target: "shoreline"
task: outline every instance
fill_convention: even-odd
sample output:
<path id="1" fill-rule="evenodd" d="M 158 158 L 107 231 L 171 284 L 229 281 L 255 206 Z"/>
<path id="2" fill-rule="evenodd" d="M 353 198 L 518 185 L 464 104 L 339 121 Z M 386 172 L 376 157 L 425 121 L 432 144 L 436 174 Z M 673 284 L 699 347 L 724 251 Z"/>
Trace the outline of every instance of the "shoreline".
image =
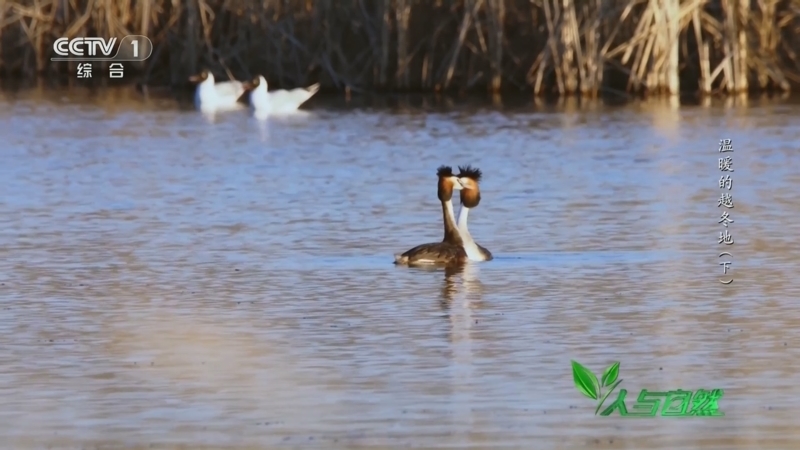
<path id="1" fill-rule="evenodd" d="M 800 91 L 786 91 L 773 89 L 765 90 L 752 89 L 745 92 L 732 93 L 720 91 L 705 94 L 699 91 L 683 91 L 677 94 L 661 93 L 632 93 L 611 89 L 601 89 L 597 95 L 582 95 L 578 93 L 563 95 L 556 93 L 541 93 L 536 95 L 531 88 L 521 89 L 503 88 L 496 92 L 476 88 L 458 90 L 434 91 L 423 89 L 338 89 L 323 85 L 315 98 L 324 97 L 400 97 L 407 96 L 416 97 L 471 98 L 484 97 L 490 101 L 505 100 L 516 97 L 530 99 L 537 103 L 556 103 L 563 100 L 575 99 L 581 101 L 599 100 L 608 103 L 626 103 L 640 101 L 678 98 L 681 103 L 702 102 L 706 100 L 777 98 L 783 99 L 800 97 Z M 99 75 L 88 79 L 79 79 L 65 75 L 53 76 L 40 75 L 34 79 L 19 77 L 0 77 L 0 91 L 7 92 L 27 91 L 43 88 L 47 90 L 54 90 L 78 88 L 91 90 L 114 89 L 133 89 L 142 94 L 164 97 L 190 98 L 193 94 L 195 85 L 189 82 L 175 85 L 164 83 L 143 84 L 141 76 L 119 79 L 111 79 Z M 269 90 L 290 89 L 300 86 L 289 86 L 285 87 L 269 82 Z M 223 78 L 217 81 L 227 81 Z"/>
<path id="2" fill-rule="evenodd" d="M 485 93 L 440 93 L 418 92 L 366 93 L 347 95 L 343 92 L 327 91 L 313 96 L 300 110 L 351 110 L 356 109 L 393 110 L 401 112 L 475 112 L 488 110 L 523 113 L 545 113 L 590 111 L 621 107 L 631 107 L 654 111 L 679 108 L 725 109 L 800 104 L 800 93 L 752 93 L 748 95 L 729 95 L 703 96 L 695 95 L 638 97 L 634 96 L 603 96 L 595 97 L 522 95 L 513 92 L 500 95 L 492 95 Z M 76 79 L 74 83 L 63 83 L 42 79 L 37 81 L 18 81 L 10 83 L 6 80 L 0 80 L 0 101 L 53 101 L 86 104 L 140 107 L 145 104 L 155 105 L 182 110 L 193 110 L 193 91 L 189 89 L 173 89 L 169 87 L 149 87 L 142 89 L 134 80 L 104 84 L 86 83 Z"/>
<path id="3" fill-rule="evenodd" d="M 597 0 L 546 0 L 527 2 L 508 0 L 450 0 L 416 3 L 405 0 L 365 0 L 353 3 L 295 0 L 272 2 L 209 0 L 188 3 L 147 0 L 130 4 L 101 0 L 88 6 L 64 1 L 39 3 L 28 0 L 11 0 L 0 33 L 0 76 L 24 78 L 74 76 L 77 62 L 53 62 L 55 40 L 85 37 L 109 38 L 140 34 L 151 42 L 153 52 L 125 66 L 150 86 L 178 86 L 206 67 L 223 79 L 248 80 L 261 73 L 274 88 L 295 88 L 320 82 L 324 91 L 391 93 L 481 92 L 486 93 L 521 92 L 536 95 L 597 97 L 603 95 L 647 96 L 696 94 L 707 95 L 789 91 L 800 86 L 800 67 L 794 51 L 800 41 L 794 32 L 800 24 L 800 12 L 787 0 L 746 1 L 722 0 L 689 3 L 673 0 L 608 2 Z"/>

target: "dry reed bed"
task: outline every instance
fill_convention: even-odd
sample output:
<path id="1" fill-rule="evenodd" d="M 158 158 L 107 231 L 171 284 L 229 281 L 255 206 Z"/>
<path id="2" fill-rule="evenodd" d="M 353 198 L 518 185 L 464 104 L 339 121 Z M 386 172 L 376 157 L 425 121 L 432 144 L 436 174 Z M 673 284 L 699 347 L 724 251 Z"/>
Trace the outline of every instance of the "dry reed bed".
<path id="1" fill-rule="evenodd" d="M 551 92 L 595 96 L 603 88 L 652 93 L 687 91 L 736 93 L 754 89 L 788 91 L 792 82 L 800 82 L 800 0 L 301 0 L 8 0 L 0 3 L 0 75 L 25 77 L 74 71 L 74 65 L 50 61 L 53 41 L 59 37 L 146 35 L 155 43 L 152 57 L 137 67 L 150 83 L 180 84 L 203 65 L 243 80 L 261 72 L 273 83 L 291 87 L 320 80 L 326 88 L 389 90 L 434 90 L 486 88 L 496 91 L 503 87 L 532 88 L 536 94 Z"/>

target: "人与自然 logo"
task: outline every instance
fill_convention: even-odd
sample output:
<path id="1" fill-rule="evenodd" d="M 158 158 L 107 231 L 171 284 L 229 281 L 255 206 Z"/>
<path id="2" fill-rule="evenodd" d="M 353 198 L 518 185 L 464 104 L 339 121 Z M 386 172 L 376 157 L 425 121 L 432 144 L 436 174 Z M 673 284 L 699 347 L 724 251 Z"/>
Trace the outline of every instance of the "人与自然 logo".
<path id="1" fill-rule="evenodd" d="M 620 363 L 615 362 L 605 369 L 600 379 L 590 370 L 576 361 L 571 361 L 574 384 L 577 390 L 586 397 L 598 401 L 595 411 L 595 415 L 610 416 L 616 411 L 623 417 L 656 417 L 660 408 L 662 417 L 721 417 L 725 414 L 719 410 L 719 402 L 724 393 L 722 389 L 699 389 L 695 391 L 681 389 L 666 391 L 650 391 L 646 389 L 641 390 L 635 402 L 629 411 L 626 405 L 627 389 L 620 389 L 615 400 L 600 412 L 607 399 L 623 380 L 619 379 Z"/>

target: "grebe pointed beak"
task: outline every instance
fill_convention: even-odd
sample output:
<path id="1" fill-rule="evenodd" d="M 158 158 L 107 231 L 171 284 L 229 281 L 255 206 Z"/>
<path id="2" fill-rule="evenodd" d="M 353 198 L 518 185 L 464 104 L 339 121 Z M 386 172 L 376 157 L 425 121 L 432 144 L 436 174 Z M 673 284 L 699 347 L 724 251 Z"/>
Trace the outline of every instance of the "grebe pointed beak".
<path id="1" fill-rule="evenodd" d="M 462 187 L 462 188 L 466 190 L 475 188 L 475 184 L 474 183 L 470 178 L 466 177 L 459 177 L 458 180 Z"/>

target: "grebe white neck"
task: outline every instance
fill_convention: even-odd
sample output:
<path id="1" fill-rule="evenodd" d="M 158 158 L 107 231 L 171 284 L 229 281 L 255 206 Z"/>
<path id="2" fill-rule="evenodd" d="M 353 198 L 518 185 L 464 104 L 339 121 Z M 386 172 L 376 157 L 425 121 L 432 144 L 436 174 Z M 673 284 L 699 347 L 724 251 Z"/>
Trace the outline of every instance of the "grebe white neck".
<path id="1" fill-rule="evenodd" d="M 458 222 L 458 228 L 463 244 L 465 250 L 469 259 L 473 261 L 485 261 L 485 256 L 479 248 L 468 230 L 467 221 L 470 208 L 462 205 L 459 213 Z"/>

